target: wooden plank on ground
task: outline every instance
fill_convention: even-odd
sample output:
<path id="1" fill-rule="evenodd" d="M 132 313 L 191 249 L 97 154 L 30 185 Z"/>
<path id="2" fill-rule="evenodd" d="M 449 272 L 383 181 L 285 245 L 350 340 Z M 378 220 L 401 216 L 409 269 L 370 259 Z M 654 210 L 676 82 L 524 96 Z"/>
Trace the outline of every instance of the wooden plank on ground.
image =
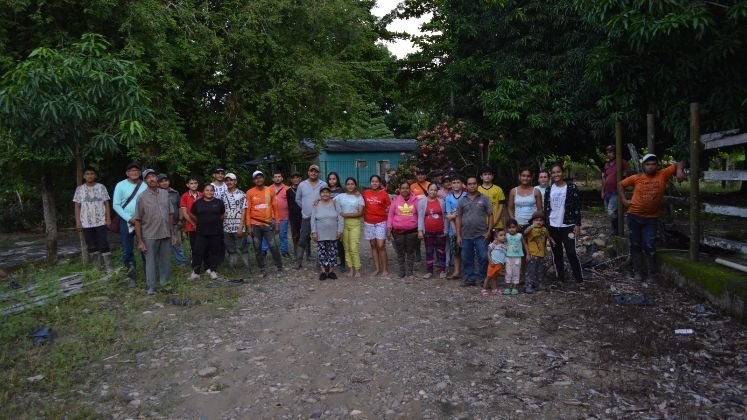
<path id="1" fill-rule="evenodd" d="M 705 203 L 705 212 L 713 214 L 738 217 L 747 218 L 747 208 L 733 206 L 721 205 L 717 205 Z"/>
<path id="2" fill-rule="evenodd" d="M 700 141 L 704 144 L 712 141 L 721 139 L 725 137 L 731 136 L 739 133 L 741 131 L 738 129 L 728 130 L 719 132 L 702 134 L 700 137 Z"/>
<path id="3" fill-rule="evenodd" d="M 747 133 L 740 134 L 709 141 L 710 142 L 705 143 L 703 149 L 705 150 L 709 150 L 739 145 L 747 143 Z"/>
<path id="4" fill-rule="evenodd" d="M 701 242 L 704 245 L 717 248 L 740 252 L 747 254 L 747 243 L 732 240 L 709 236 L 704 236 Z"/>
<path id="5" fill-rule="evenodd" d="M 703 172 L 704 176 L 704 180 L 725 181 L 747 181 L 747 170 L 732 170 L 728 171 L 707 171 Z"/>

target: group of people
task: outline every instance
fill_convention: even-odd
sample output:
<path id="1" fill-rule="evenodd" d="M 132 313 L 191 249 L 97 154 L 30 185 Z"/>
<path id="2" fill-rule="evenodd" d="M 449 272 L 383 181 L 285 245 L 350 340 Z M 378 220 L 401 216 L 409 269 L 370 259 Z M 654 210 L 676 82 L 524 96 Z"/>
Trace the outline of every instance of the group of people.
<path id="1" fill-rule="evenodd" d="M 252 271 L 248 249 L 253 246 L 257 268 L 266 276 L 265 258 L 268 251 L 278 272 L 286 270 L 282 258 L 294 258 L 295 269 L 301 269 L 315 241 L 320 280 L 336 279 L 338 267 L 350 277 L 361 277 L 360 240 L 370 242 L 374 276 L 389 276 L 386 242 L 391 241 L 395 249 L 399 278 L 414 276 L 422 247 L 425 251 L 424 278 L 463 279 L 462 286 L 482 286 L 482 295 L 515 295 L 523 273 L 525 293 L 533 293 L 544 281 L 546 249 L 549 243 L 555 272 L 554 287 L 565 282 L 564 258 L 568 260 L 575 280 L 583 289 L 584 274 L 575 248 L 581 225 L 581 196 L 577 186 L 565 181 L 563 165 L 557 163 L 538 173 L 536 186 L 533 171 L 525 168 L 518 172 L 518 185 L 510 190 L 508 196 L 493 182 L 494 172 L 487 166 L 477 175 L 463 176 L 453 171 L 440 173 L 429 180 L 425 169 L 416 169 L 414 180 L 404 180 L 388 192 L 378 174 L 369 178 L 370 187 L 362 191 L 356 178 L 341 179 L 333 171 L 322 181 L 319 166 L 310 164 L 305 181 L 298 172 L 291 173 L 289 186 L 280 171 L 272 173 L 272 182 L 266 185 L 264 172 L 257 170 L 252 173 L 253 187 L 245 191 L 239 189 L 237 176 L 221 167 L 214 168 L 212 181 L 199 188 L 199 180 L 191 176 L 187 182 L 188 190 L 181 195 L 171 187 L 169 177 L 133 163 L 126 167 L 126 178 L 116 185 L 111 201 L 116 216 L 112 218 L 106 188 L 96 182 L 95 169 L 85 168 L 83 184 L 75 191 L 76 222 L 98 267 L 111 269 L 111 251 L 106 238 L 107 227 L 118 227 L 129 287 L 136 287 L 134 244 L 143 256 L 148 295 L 169 282 L 171 254 L 179 264 L 188 264 L 181 247 L 181 232 L 185 231 L 190 243 L 191 279 L 198 280 L 203 272 L 215 280 L 225 259 L 229 270 L 236 271 L 241 261 L 248 272 Z M 618 185 L 619 201 L 630 208 L 628 218 L 634 262 L 640 268 L 643 253 L 653 259 L 655 228 L 649 221 L 659 213 L 657 205 L 648 204 L 664 194 L 661 185 L 675 174 L 682 176 L 680 164 L 658 172 L 656 155 L 644 156 L 645 173 L 627 178 Z M 623 188 L 636 186 L 631 202 L 625 198 Z M 498 278 L 503 275 L 505 287 L 499 288 Z M 291 256 L 289 232 L 294 246 Z"/>

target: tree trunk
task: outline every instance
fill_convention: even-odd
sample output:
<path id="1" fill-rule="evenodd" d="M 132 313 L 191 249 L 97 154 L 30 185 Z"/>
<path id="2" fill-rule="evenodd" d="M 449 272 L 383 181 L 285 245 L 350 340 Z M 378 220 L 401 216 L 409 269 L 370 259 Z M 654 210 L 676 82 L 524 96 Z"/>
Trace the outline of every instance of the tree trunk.
<path id="1" fill-rule="evenodd" d="M 76 179 L 77 185 L 81 185 L 83 182 L 82 176 L 83 164 L 78 143 L 76 143 L 75 149 L 76 171 Z M 81 262 L 84 264 L 88 263 L 90 258 L 87 249 L 84 236 L 82 231 L 78 232 L 78 233 L 81 250 Z"/>
<path id="2" fill-rule="evenodd" d="M 57 260 L 57 246 L 58 234 L 55 203 L 54 202 L 53 189 L 51 180 L 51 176 L 46 170 L 41 178 L 41 183 L 43 210 L 46 239 L 46 248 L 47 262 L 50 264 L 56 264 Z"/>

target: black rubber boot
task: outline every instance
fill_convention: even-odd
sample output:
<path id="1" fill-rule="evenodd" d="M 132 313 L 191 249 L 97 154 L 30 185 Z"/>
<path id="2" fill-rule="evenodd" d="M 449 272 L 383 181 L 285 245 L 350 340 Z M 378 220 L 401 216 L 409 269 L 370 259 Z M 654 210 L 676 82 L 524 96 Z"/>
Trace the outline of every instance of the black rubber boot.
<path id="1" fill-rule="evenodd" d="M 633 268 L 633 277 L 635 281 L 643 281 L 645 277 L 644 274 L 643 259 L 643 255 L 640 253 L 631 253 L 631 260 Z"/>

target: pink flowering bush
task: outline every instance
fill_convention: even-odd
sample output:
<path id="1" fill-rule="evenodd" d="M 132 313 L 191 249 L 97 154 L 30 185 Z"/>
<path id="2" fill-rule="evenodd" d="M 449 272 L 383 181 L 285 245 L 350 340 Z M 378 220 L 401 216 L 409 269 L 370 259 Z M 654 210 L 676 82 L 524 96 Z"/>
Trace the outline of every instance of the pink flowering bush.
<path id="1" fill-rule="evenodd" d="M 493 141 L 483 139 L 463 121 L 444 121 L 435 125 L 432 129 L 423 131 L 417 137 L 418 148 L 415 153 L 420 165 L 428 169 L 444 168 L 451 166 L 459 168 L 476 164 L 484 160 L 489 147 Z"/>

